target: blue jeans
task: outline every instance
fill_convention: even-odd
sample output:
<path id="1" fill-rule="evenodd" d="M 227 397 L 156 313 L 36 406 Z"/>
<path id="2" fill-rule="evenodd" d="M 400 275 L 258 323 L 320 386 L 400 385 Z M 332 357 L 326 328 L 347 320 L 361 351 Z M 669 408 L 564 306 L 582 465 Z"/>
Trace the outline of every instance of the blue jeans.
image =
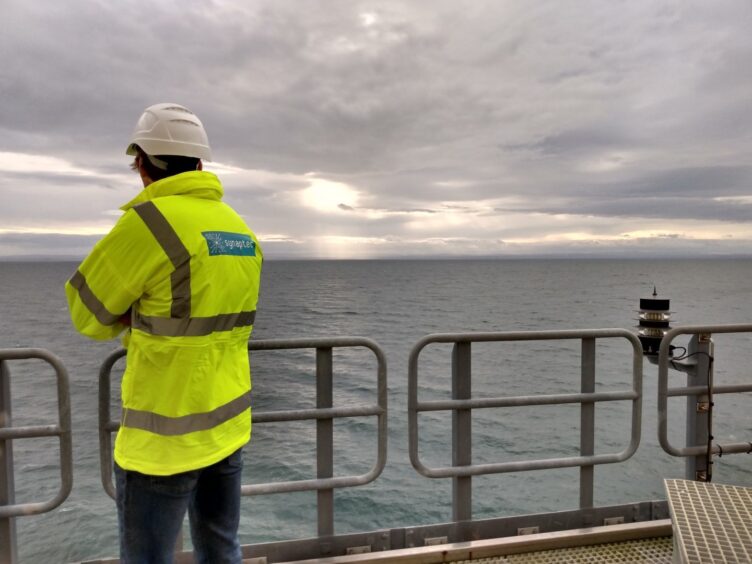
<path id="1" fill-rule="evenodd" d="M 187 509 L 188 510 L 196 562 L 238 564 L 242 561 L 238 535 L 242 458 L 241 449 L 223 460 L 205 468 L 169 476 L 155 476 L 124 470 L 115 464 L 121 562 L 125 564 L 172 564 L 174 555 L 174 547 Z"/>

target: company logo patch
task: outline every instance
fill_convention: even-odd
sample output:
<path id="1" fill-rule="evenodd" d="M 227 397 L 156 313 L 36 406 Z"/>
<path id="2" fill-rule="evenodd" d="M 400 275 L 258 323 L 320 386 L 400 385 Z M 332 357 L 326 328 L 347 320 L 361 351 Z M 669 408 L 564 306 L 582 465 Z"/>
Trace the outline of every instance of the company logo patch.
<path id="1" fill-rule="evenodd" d="M 201 233 L 206 240 L 210 256 L 224 255 L 241 256 L 255 256 L 255 243 L 250 236 L 243 234 L 218 231 L 207 231 Z"/>

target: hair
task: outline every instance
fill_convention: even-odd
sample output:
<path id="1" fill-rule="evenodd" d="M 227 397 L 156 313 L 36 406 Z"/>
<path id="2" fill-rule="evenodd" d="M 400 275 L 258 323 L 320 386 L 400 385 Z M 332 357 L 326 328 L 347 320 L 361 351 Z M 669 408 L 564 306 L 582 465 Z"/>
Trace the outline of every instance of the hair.
<path id="1" fill-rule="evenodd" d="M 191 157 L 168 155 L 157 155 L 151 156 L 147 154 L 136 144 L 135 148 L 138 154 L 131 165 L 132 170 L 138 170 L 138 159 L 140 158 L 141 164 L 152 181 L 156 181 L 185 172 L 193 171 L 197 170 L 200 160 L 199 158 Z M 163 164 L 164 168 L 159 167 Z"/>

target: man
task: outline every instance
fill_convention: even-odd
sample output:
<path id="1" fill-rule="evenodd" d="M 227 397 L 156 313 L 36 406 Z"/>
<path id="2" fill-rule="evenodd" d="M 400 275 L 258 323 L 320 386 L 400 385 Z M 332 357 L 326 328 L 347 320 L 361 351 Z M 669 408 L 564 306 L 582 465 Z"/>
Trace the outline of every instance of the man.
<path id="1" fill-rule="evenodd" d="M 202 123 L 188 108 L 175 104 L 157 104 L 143 111 L 126 151 L 143 181 L 144 190 L 121 209 L 125 212 L 112 230 L 94 248 L 65 287 L 72 319 L 78 332 L 95 339 L 111 339 L 126 330 L 127 362 L 122 382 L 122 419 L 115 446 L 115 467 L 122 562 L 172 562 L 172 552 L 187 508 L 196 558 L 200 563 L 241 562 L 240 548 L 237 537 L 242 460 L 240 448 L 250 440 L 250 375 L 247 345 L 255 315 L 263 255 L 256 238 L 238 214 L 221 201 L 223 189 L 216 175 L 202 171 L 202 159 L 212 160 L 208 140 Z"/>

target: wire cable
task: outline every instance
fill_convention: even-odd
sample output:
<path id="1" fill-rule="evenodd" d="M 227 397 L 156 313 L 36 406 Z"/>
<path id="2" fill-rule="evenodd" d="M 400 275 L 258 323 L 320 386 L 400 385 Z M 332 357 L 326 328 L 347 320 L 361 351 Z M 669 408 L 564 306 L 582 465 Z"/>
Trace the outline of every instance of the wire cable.
<path id="1" fill-rule="evenodd" d="M 713 431 L 712 427 L 713 421 L 713 409 L 714 405 L 713 396 L 713 367 L 714 357 L 706 353 L 702 353 L 708 357 L 708 373 L 707 377 L 708 397 L 708 414 L 707 418 L 708 436 L 708 443 L 706 456 L 707 466 L 707 482 L 711 482 L 712 478 L 713 454 L 712 448 L 713 438 Z M 720 455 L 722 457 L 722 447 L 718 444 Z"/>

